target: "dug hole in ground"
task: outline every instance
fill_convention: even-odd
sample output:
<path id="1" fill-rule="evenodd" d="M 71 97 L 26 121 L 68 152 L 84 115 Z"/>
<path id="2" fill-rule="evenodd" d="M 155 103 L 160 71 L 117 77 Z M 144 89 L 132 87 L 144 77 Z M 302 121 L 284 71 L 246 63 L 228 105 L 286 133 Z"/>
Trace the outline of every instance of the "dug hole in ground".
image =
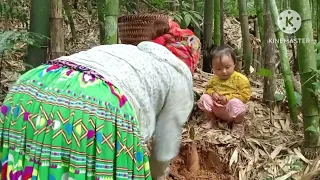
<path id="1" fill-rule="evenodd" d="M 186 143 L 182 144 L 179 155 L 174 159 L 171 165 L 170 170 L 170 174 L 167 180 L 233 180 L 237 179 L 232 176 L 227 164 L 222 162 L 219 156 L 215 147 L 206 142 L 198 142 L 192 141 L 194 142 Z"/>
<path id="2" fill-rule="evenodd" d="M 174 158 L 171 164 L 170 168 L 170 172 L 166 180 L 237 180 L 236 176 L 232 175 L 232 171 L 225 160 L 222 160 L 215 145 L 208 142 L 202 141 L 191 141 L 187 142 L 183 142 L 181 145 L 179 154 Z M 148 150 L 151 150 L 151 142 L 149 142 Z"/>

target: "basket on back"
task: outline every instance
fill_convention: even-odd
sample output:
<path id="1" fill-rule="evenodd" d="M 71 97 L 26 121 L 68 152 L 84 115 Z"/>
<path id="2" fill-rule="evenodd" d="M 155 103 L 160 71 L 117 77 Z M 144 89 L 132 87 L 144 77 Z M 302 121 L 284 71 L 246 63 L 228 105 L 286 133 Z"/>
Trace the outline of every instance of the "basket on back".
<path id="1" fill-rule="evenodd" d="M 146 41 L 151 40 L 149 36 L 147 31 L 149 31 L 148 27 L 153 21 L 158 20 L 169 20 L 170 16 L 162 14 L 152 14 L 146 13 L 148 14 L 143 14 L 125 15 L 118 18 L 119 36 L 121 43 L 125 44 L 129 44 L 136 45 L 143 41 Z"/>

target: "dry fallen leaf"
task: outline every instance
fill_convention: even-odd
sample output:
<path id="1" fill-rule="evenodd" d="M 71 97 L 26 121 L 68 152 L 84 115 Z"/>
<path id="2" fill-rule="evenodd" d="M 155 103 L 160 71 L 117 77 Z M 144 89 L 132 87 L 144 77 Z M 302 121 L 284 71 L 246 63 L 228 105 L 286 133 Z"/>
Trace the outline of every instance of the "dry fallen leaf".
<path id="1" fill-rule="evenodd" d="M 285 145 L 281 144 L 277 146 L 272 153 L 271 152 L 270 158 L 273 159 L 278 155 L 284 146 Z"/>
<path id="2" fill-rule="evenodd" d="M 290 172 L 280 177 L 274 179 L 277 180 L 286 180 L 292 176 L 294 174 L 298 172 L 299 171 L 290 171 Z"/>
<path id="3" fill-rule="evenodd" d="M 237 163 L 238 159 L 238 148 L 235 148 L 235 149 L 229 161 L 229 166 L 232 166 L 233 163 Z"/>
<path id="4" fill-rule="evenodd" d="M 294 148 L 294 151 L 298 157 L 306 163 L 308 164 L 311 162 L 309 160 L 304 157 L 300 151 L 296 148 Z"/>

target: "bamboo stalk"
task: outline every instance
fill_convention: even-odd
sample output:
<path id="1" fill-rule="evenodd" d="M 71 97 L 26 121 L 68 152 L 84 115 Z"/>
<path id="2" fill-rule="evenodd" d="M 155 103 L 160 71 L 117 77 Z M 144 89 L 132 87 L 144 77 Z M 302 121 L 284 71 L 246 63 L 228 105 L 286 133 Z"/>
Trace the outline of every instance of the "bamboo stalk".
<path id="1" fill-rule="evenodd" d="M 72 14 L 71 13 L 71 7 L 68 1 L 69 0 L 63 0 L 63 4 L 67 18 L 68 18 L 68 23 L 70 27 L 73 41 L 76 41 L 77 37 L 76 31 L 75 29 L 75 25 Z"/>
<path id="2" fill-rule="evenodd" d="M 319 43 L 320 41 L 320 0 L 317 0 L 317 39 Z M 320 50 L 318 50 L 318 53 L 320 53 Z"/>
<path id="3" fill-rule="evenodd" d="M 265 27 L 263 45 L 263 50 L 264 68 L 269 70 L 272 74 L 271 76 L 265 77 L 264 78 L 264 87 L 266 87 L 263 91 L 263 101 L 268 107 L 272 109 L 273 108 L 275 104 L 274 100 L 274 96 L 276 89 L 275 74 L 276 55 L 276 48 L 275 44 L 271 43 L 268 42 L 269 39 L 275 39 L 274 26 L 273 28 L 272 22 L 272 18 L 269 9 L 268 4 L 268 0 L 264 0 L 264 16 L 263 20 L 264 24 L 262 25 Z"/>
<path id="4" fill-rule="evenodd" d="M 304 129 L 305 143 L 305 147 L 320 147 L 319 126 L 318 99 L 316 95 L 312 90 L 315 90 L 313 83 L 317 81 L 314 70 L 316 70 L 317 65 L 315 53 L 314 48 L 313 35 L 313 31 L 311 17 L 311 10 L 309 5 L 309 1 L 292 1 L 292 7 L 301 17 L 302 23 L 300 29 L 296 33 L 296 37 L 301 39 L 305 39 L 305 42 L 297 42 L 297 56 L 299 64 L 299 70 L 300 78 L 302 86 L 302 109 Z"/>
<path id="5" fill-rule="evenodd" d="M 55 59 L 61 56 L 65 55 L 64 46 L 64 40 L 63 21 L 63 5 L 62 0 L 50 0 L 50 9 L 51 7 L 50 16 L 50 59 Z"/>
<path id="6" fill-rule="evenodd" d="M 247 10 L 246 0 L 238 0 L 239 15 L 241 24 L 241 28 L 243 43 L 244 61 L 244 71 L 246 75 L 249 75 L 250 73 L 250 67 L 252 60 L 252 48 L 250 40 L 249 30 Z"/>
<path id="7" fill-rule="evenodd" d="M 258 22 L 259 30 L 260 40 L 263 41 L 264 39 L 264 35 L 263 37 L 264 32 L 264 28 L 263 15 L 263 7 L 264 5 L 263 0 L 255 0 L 254 3 L 256 11 Z"/>
<path id="8" fill-rule="evenodd" d="M 220 32 L 221 36 L 220 41 L 220 45 L 224 45 L 224 12 L 223 14 L 224 10 L 224 5 L 223 0 L 220 0 Z"/>
<path id="9" fill-rule="evenodd" d="M 220 0 L 214 0 L 214 43 L 215 45 L 219 45 L 221 44 L 220 40 L 221 42 L 221 38 L 220 35 L 221 37 L 220 26 L 221 26 L 220 19 L 221 21 L 220 14 L 221 16 L 220 11 Z"/>
<path id="10" fill-rule="evenodd" d="M 103 37 L 102 44 L 116 44 L 118 41 L 118 24 L 119 6 L 119 0 L 114 0 L 110 1 L 107 1 L 104 7 L 104 23 L 105 37 Z"/>
<path id="11" fill-rule="evenodd" d="M 203 30 L 204 34 L 203 39 L 204 39 L 203 48 L 203 71 L 209 73 L 211 73 L 211 59 L 209 58 L 210 48 L 212 44 L 212 33 L 213 19 L 213 15 L 214 5 L 213 0 L 205 0 L 204 19 L 204 23 Z"/>
<path id="12" fill-rule="evenodd" d="M 33 0 L 31 1 L 30 22 L 30 27 L 29 32 L 30 32 L 42 35 L 42 36 L 49 37 L 49 26 L 50 8 L 49 10 L 50 5 L 50 1 L 48 0 Z M 36 37 L 35 39 L 35 43 L 40 46 L 40 47 L 29 45 L 28 47 L 28 51 L 26 63 L 31 66 L 35 67 L 44 63 L 48 58 L 47 52 L 48 46 L 48 40 L 49 39 L 45 38 Z M 25 69 L 27 70 L 30 68 L 29 66 Z"/>
<path id="13" fill-rule="evenodd" d="M 295 96 L 293 83 L 292 80 L 292 75 L 288 58 L 286 44 L 280 41 L 278 44 L 279 49 L 280 53 L 280 57 L 281 67 L 285 85 L 286 94 L 288 99 L 288 103 L 290 114 L 291 121 L 295 124 L 297 123 L 298 119 L 297 105 Z M 273 20 L 274 28 L 277 40 L 278 39 L 284 39 L 284 35 L 277 25 L 278 15 L 278 11 L 275 0 L 269 0 L 269 9 Z"/>
<path id="14" fill-rule="evenodd" d="M 102 0 L 97 0 L 98 14 L 99 30 L 99 34 L 100 44 L 103 44 L 103 42 L 106 32 L 105 33 L 104 20 L 104 8 L 105 4 L 103 3 L 106 1 Z"/>

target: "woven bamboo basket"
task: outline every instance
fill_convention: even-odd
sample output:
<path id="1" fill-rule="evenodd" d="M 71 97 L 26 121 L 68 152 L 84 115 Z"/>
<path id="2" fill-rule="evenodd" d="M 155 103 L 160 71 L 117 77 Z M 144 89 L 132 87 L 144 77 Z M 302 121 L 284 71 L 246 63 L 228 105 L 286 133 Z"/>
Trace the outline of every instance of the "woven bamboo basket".
<path id="1" fill-rule="evenodd" d="M 149 24 L 156 20 L 169 20 L 170 16 L 163 14 L 154 14 L 146 13 L 148 14 L 143 14 L 125 15 L 118 18 L 119 38 L 122 44 L 129 44 L 136 45 L 143 41 L 146 41 L 151 40 L 148 36 L 147 30 L 148 32 L 148 26 Z"/>

